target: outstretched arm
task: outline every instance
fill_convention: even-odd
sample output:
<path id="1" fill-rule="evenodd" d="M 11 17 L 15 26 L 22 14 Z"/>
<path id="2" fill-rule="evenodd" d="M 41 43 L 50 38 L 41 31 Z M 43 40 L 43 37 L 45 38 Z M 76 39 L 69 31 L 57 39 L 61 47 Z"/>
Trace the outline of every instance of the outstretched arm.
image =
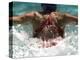
<path id="1" fill-rule="evenodd" d="M 34 13 L 32 12 L 30 13 L 28 13 L 23 15 L 10 17 L 9 16 L 9 20 L 11 20 L 15 22 L 22 22 L 29 19 L 29 18 L 33 18 L 34 17 Z"/>
<path id="2" fill-rule="evenodd" d="M 76 22 L 77 25 L 78 22 L 78 17 L 77 16 L 73 16 L 69 14 L 65 13 L 67 14 L 64 14 L 64 19 L 68 22 Z"/>
<path id="3" fill-rule="evenodd" d="M 25 15 L 17 16 L 9 17 L 9 20 L 16 22 L 21 22 L 21 23 L 25 21 L 32 20 L 33 20 L 33 18 L 37 17 L 41 18 L 42 16 L 37 12 L 30 12 L 32 13 L 23 14 Z"/>
<path id="4" fill-rule="evenodd" d="M 77 25 L 78 21 L 78 17 L 76 16 L 71 15 L 67 13 L 54 12 L 52 12 L 51 15 L 53 18 L 54 16 L 61 25 L 62 22 L 69 23 L 76 22 Z"/>

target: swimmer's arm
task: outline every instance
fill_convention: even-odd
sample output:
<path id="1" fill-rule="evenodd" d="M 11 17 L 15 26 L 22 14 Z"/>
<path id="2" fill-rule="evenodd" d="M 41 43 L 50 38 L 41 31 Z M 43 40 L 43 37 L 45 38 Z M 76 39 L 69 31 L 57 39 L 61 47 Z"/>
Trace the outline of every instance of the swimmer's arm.
<path id="1" fill-rule="evenodd" d="M 77 16 L 73 16 L 69 14 L 65 13 L 67 14 L 64 14 L 64 19 L 68 21 L 69 22 L 74 22 L 78 23 L 78 17 Z"/>
<path id="2" fill-rule="evenodd" d="M 11 20 L 15 22 L 22 22 L 29 19 L 30 18 L 31 20 L 34 16 L 34 13 L 32 12 L 30 13 L 28 13 L 23 15 L 17 16 L 9 17 L 9 20 Z"/>
<path id="3" fill-rule="evenodd" d="M 12 21 L 16 22 L 20 22 L 23 23 L 21 22 L 32 20 L 36 17 L 42 18 L 42 16 L 37 12 L 30 12 L 32 13 L 23 14 L 25 15 L 17 16 L 9 17 L 9 20 Z"/>

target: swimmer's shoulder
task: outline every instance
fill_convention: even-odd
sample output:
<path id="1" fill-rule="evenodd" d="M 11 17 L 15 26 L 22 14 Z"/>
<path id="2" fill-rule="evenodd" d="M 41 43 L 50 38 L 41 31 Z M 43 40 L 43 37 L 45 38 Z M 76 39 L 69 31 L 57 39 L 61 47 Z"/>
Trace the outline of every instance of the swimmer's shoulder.
<path id="1" fill-rule="evenodd" d="M 55 11 L 57 12 L 52 12 L 52 14 L 55 14 L 57 20 L 63 20 L 65 14 L 60 12 Z"/>

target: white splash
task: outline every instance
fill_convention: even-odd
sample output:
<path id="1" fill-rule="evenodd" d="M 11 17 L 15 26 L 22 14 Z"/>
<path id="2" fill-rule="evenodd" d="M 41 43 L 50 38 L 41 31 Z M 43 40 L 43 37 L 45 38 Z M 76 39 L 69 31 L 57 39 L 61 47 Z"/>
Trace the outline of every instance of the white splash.
<path id="1" fill-rule="evenodd" d="M 65 30 L 65 38 L 61 41 L 59 42 L 57 46 L 53 47 L 55 46 L 47 48 L 39 48 L 39 46 L 41 46 L 42 41 L 36 38 L 32 38 L 32 31 L 33 33 L 32 25 L 29 23 L 24 23 L 26 24 L 22 24 L 14 25 L 13 27 L 13 31 L 12 29 L 13 33 L 13 58 L 28 57 L 43 56 L 55 56 L 60 55 L 58 56 L 63 55 L 68 55 L 77 54 L 78 44 L 77 46 L 78 40 L 78 29 L 77 25 L 71 24 L 66 25 Z"/>

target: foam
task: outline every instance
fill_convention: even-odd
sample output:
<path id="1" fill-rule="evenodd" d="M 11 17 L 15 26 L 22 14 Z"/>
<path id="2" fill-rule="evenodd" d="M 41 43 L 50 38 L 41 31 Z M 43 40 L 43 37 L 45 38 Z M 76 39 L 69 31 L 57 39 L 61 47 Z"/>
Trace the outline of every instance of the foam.
<path id="1" fill-rule="evenodd" d="M 77 34 L 78 36 L 78 30 L 76 29 L 78 29 L 77 25 L 71 24 L 66 25 L 65 30 L 65 38 L 64 39 L 59 41 L 57 46 L 53 46 L 48 48 L 41 48 L 43 47 L 39 48 L 40 45 L 41 47 L 42 41 L 37 38 L 33 38 L 31 37 L 32 35 L 33 29 L 31 24 L 29 23 L 24 23 L 26 24 L 21 24 L 13 25 L 13 58 L 25 57 L 29 57 L 42 56 L 55 56 L 60 55 L 58 56 L 63 55 L 68 55 L 77 54 L 77 48 L 78 50 L 77 42 L 78 44 L 78 39 Z"/>

